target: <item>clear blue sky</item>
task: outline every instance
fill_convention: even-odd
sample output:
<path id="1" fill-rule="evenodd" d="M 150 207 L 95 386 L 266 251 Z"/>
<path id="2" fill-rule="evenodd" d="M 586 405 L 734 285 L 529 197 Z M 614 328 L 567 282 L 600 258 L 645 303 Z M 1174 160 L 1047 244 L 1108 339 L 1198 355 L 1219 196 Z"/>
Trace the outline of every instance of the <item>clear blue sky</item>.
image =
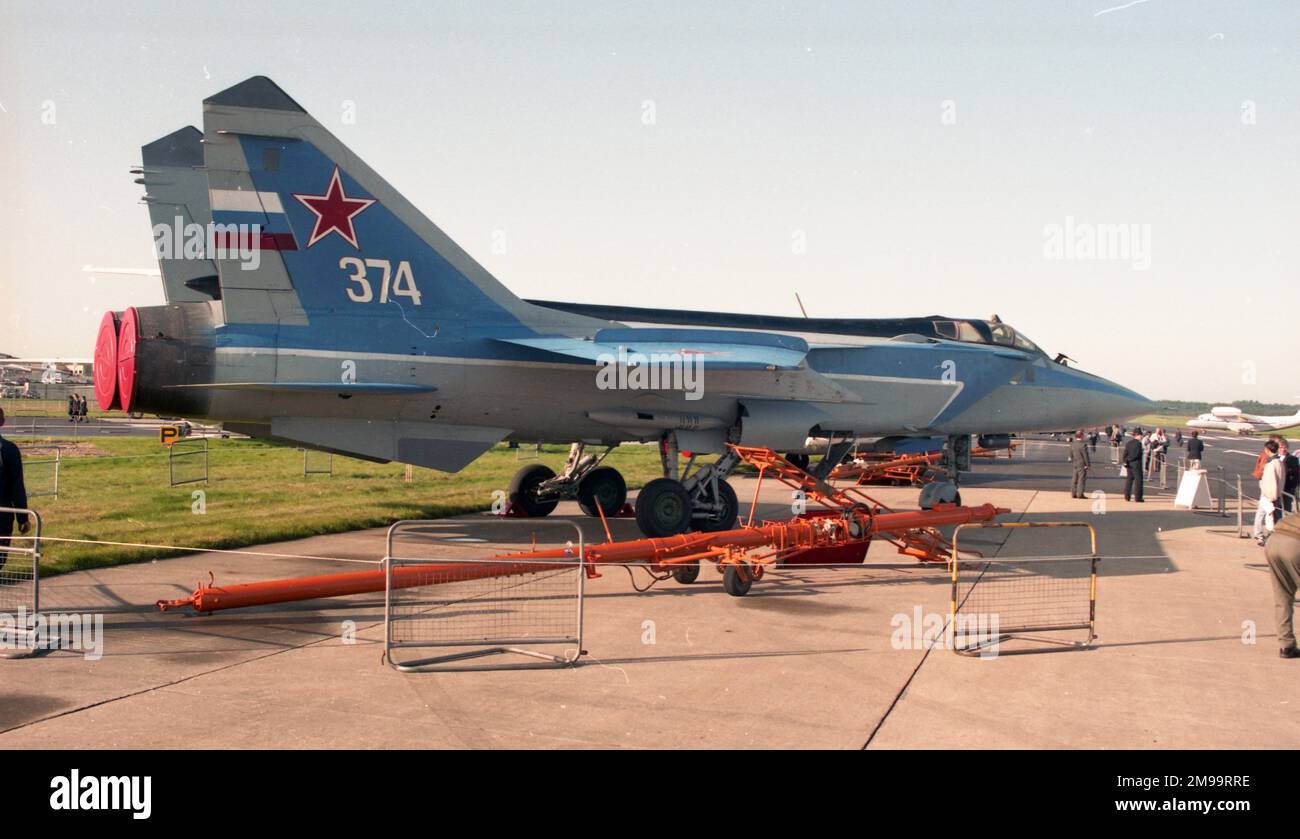
<path id="1" fill-rule="evenodd" d="M 0 1 L 0 351 L 22 355 L 88 355 L 103 310 L 162 302 L 157 280 L 86 275 L 81 266 L 155 267 L 147 215 L 129 171 L 144 144 L 185 124 L 201 124 L 201 99 L 256 73 L 271 76 L 520 296 L 796 314 L 795 290 L 814 316 L 1000 315 L 1049 350 L 1154 397 L 1300 401 L 1298 259 L 1300 197 L 1300 3 L 1173 0 L 1015 3 L 933 2 L 793 4 L 599 3 L 143 3 L 86 5 Z M 1076 223 L 1150 225 L 1150 269 L 1136 272 L 1128 261 L 1054 260 L 1044 257 L 1044 226 Z M 356 124 L 342 123 L 345 99 L 355 103 Z M 645 101 L 653 101 L 654 124 L 643 122 Z"/>

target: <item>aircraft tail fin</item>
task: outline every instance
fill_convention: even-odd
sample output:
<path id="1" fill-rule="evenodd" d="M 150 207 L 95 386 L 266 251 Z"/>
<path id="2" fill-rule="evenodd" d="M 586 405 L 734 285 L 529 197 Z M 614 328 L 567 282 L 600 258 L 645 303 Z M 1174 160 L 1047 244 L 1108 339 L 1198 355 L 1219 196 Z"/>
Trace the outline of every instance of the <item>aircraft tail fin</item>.
<path id="1" fill-rule="evenodd" d="M 148 206 L 167 303 L 205 302 L 220 297 L 216 264 L 194 252 L 194 243 L 203 243 L 206 237 L 203 232 L 212 220 L 208 197 L 208 182 L 203 167 L 202 131 L 189 125 L 142 147 L 142 165 L 137 182 L 145 186 L 145 201 Z"/>
<path id="2" fill-rule="evenodd" d="M 426 333 L 437 322 L 462 321 L 490 325 L 516 324 L 537 319 L 537 308 L 521 301 L 271 80 L 258 75 L 217 94 L 204 101 L 204 154 L 215 223 L 248 226 L 229 233 L 240 242 L 260 245 L 258 257 L 217 260 L 228 322 L 305 324 L 316 316 L 340 314 L 404 320 Z"/>

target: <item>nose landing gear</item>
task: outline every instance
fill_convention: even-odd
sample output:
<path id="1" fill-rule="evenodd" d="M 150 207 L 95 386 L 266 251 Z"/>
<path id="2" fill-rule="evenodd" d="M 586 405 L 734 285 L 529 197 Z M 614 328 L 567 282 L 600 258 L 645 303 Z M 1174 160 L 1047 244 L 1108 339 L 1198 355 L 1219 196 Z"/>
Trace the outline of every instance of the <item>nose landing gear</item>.
<path id="1" fill-rule="evenodd" d="M 660 450 L 664 476 L 649 482 L 638 494 L 635 506 L 638 525 L 644 535 L 651 537 L 672 536 L 690 531 L 717 532 L 734 528 L 739 515 L 738 495 L 726 480 L 741 461 L 734 451 L 730 449 L 715 462 L 696 466 L 696 454 L 689 455 L 684 468 L 679 468 L 679 454 L 675 435 L 670 432 L 662 438 Z"/>

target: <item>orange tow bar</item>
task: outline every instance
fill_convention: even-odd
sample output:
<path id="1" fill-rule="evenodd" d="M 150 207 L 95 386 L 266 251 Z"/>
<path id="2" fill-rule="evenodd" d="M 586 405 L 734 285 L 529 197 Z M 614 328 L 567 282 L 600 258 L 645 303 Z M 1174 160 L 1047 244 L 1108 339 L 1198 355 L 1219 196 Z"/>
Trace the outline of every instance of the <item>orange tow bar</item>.
<path id="1" fill-rule="evenodd" d="M 381 570 L 366 571 L 272 580 L 218 587 L 211 579 L 208 585 L 200 584 L 188 598 L 156 601 L 161 612 L 190 606 L 200 614 L 228 609 L 382 591 L 385 587 L 385 572 Z M 434 563 L 396 567 L 392 572 L 394 589 L 492 577 L 506 577 L 555 569 L 562 564 L 553 561 L 533 563 Z"/>
<path id="2" fill-rule="evenodd" d="M 687 567 L 706 560 L 716 563 L 724 575 L 724 587 L 731 595 L 742 596 L 767 567 L 780 563 L 861 562 L 873 537 L 880 536 L 895 545 L 900 552 L 923 561 L 949 561 L 956 551 L 935 527 L 988 521 L 1011 510 L 987 504 L 976 507 L 937 505 L 931 510 L 891 511 L 855 487 L 836 489 L 797 468 L 775 453 L 765 449 L 733 447 L 742 458 L 760 469 L 759 481 L 747 526 L 719 532 L 699 532 L 586 546 L 584 562 L 586 572 L 594 577 L 596 565 L 641 564 L 657 572 L 698 573 Z M 203 614 L 226 609 L 383 591 L 388 583 L 385 569 L 246 583 L 229 586 L 199 585 L 189 598 L 157 601 L 163 612 L 188 606 Z M 435 562 L 397 567 L 390 571 L 393 589 L 486 578 L 515 576 L 572 566 L 578 558 L 572 546 L 494 555 L 484 562 Z M 825 507 L 789 520 L 754 522 L 758 490 L 766 476 L 806 492 L 808 499 Z"/>

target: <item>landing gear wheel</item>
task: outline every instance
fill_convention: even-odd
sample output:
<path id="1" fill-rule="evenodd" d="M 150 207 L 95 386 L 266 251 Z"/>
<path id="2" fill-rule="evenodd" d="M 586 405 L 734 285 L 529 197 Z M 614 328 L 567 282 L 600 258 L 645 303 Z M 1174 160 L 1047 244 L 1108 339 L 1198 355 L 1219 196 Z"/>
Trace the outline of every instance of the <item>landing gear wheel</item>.
<path id="1" fill-rule="evenodd" d="M 601 510 L 607 518 L 614 515 L 626 504 L 627 490 L 625 480 L 615 468 L 602 466 L 593 470 L 584 477 L 578 487 L 578 502 L 580 507 L 588 516 L 599 517 Z"/>
<path id="2" fill-rule="evenodd" d="M 689 584 L 693 583 L 698 579 L 700 572 L 700 563 L 697 561 L 689 564 L 674 565 L 671 571 L 672 575 L 677 582 L 683 584 Z"/>
<path id="3" fill-rule="evenodd" d="M 719 480 L 718 485 L 722 510 L 713 518 L 697 520 L 696 527 L 703 532 L 716 532 L 733 529 L 735 527 L 739 511 L 739 505 L 737 494 L 727 481 Z"/>
<path id="4" fill-rule="evenodd" d="M 723 582 L 723 588 L 726 593 L 735 597 L 743 597 L 748 593 L 752 585 L 753 579 L 751 570 L 746 565 L 729 565 L 724 569 Z"/>
<path id="5" fill-rule="evenodd" d="M 689 495 L 680 482 L 667 478 L 658 478 L 647 483 L 638 494 L 635 505 L 636 520 L 639 528 L 646 537 L 662 537 L 686 533 L 691 523 L 691 505 Z"/>
<path id="6" fill-rule="evenodd" d="M 961 505 L 961 499 L 960 492 L 957 486 L 951 483 L 936 481 L 925 485 L 921 490 L 919 497 L 919 506 L 924 510 L 930 510 L 938 503 Z"/>
<path id="7" fill-rule="evenodd" d="M 558 506 L 558 499 L 543 501 L 538 500 L 536 493 L 539 485 L 555 476 L 554 471 L 543 464 L 531 464 L 520 469 L 512 479 L 509 487 L 508 498 L 513 505 L 531 517 L 543 517 L 549 515 Z"/>
<path id="8" fill-rule="evenodd" d="M 806 454 L 787 454 L 786 458 L 788 462 L 802 470 L 806 471 L 810 462 L 810 457 Z"/>

